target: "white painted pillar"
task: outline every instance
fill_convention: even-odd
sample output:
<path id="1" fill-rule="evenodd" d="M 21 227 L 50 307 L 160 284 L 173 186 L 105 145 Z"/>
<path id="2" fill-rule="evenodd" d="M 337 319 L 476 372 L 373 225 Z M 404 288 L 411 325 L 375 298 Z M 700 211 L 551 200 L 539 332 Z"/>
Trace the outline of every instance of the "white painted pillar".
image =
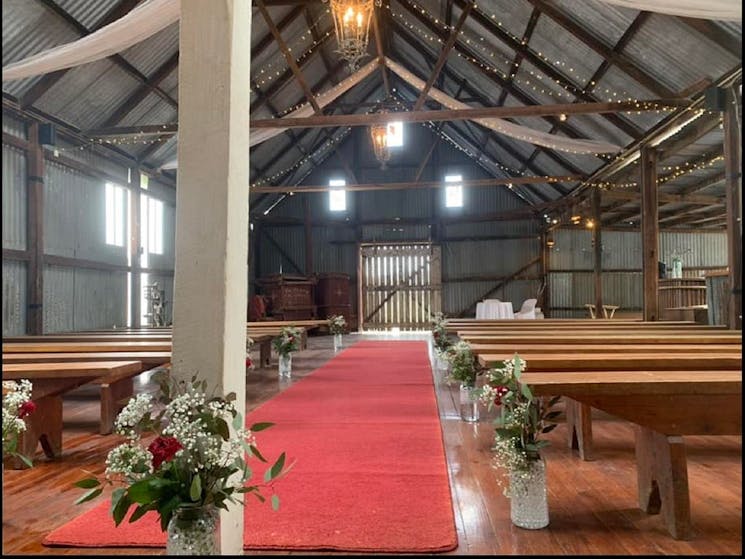
<path id="1" fill-rule="evenodd" d="M 244 0 L 181 0 L 179 80 L 179 122 L 175 273 L 173 313 L 173 375 L 186 380 L 196 374 L 223 393 L 236 392 L 238 402 L 245 402 L 245 346 L 246 338 L 248 222 L 250 57 L 251 39 L 251 2 Z M 221 512 L 221 550 L 224 555 L 243 554 L 243 507 L 235 505 Z"/>

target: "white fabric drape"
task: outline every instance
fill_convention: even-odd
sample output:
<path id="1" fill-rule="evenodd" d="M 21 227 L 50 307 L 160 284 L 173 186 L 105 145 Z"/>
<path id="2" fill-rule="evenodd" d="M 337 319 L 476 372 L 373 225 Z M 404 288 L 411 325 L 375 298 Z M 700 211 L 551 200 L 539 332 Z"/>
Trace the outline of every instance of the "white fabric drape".
<path id="1" fill-rule="evenodd" d="M 560 136 L 539 131 L 523 126 L 511 123 L 505 120 L 497 118 L 478 118 L 473 121 L 507 136 L 530 143 L 562 151 L 591 154 L 598 153 L 617 153 L 622 147 L 613 144 L 593 140 L 575 139 Z M 424 90 L 425 82 L 392 60 L 386 58 L 386 65 L 394 72 L 407 82 L 420 91 Z M 432 86 L 427 94 L 443 105 L 451 109 L 466 109 L 471 107 L 459 101 Z"/>
<path id="2" fill-rule="evenodd" d="M 601 0 L 601 1 L 619 6 L 638 10 L 662 13 L 672 15 L 704 19 L 728 21 L 742 21 L 742 7 L 741 0 Z"/>
<path id="3" fill-rule="evenodd" d="M 144 40 L 178 20 L 180 16 L 180 0 L 148 0 L 116 21 L 78 40 L 42 52 L 2 67 L 2 81 L 22 79 L 63 69 L 108 57 Z"/>

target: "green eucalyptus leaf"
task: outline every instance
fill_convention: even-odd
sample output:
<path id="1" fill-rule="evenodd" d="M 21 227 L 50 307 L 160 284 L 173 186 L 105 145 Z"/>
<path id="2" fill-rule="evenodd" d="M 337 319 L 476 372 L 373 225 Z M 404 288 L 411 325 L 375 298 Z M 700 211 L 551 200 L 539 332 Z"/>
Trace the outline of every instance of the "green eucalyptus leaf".
<path id="1" fill-rule="evenodd" d="M 285 462 L 285 453 L 283 452 L 279 457 L 270 470 L 270 478 L 268 479 L 273 479 L 277 477 L 282 470 Z"/>
<path id="2" fill-rule="evenodd" d="M 103 491 L 100 487 L 98 488 L 92 489 L 88 491 L 82 496 L 76 500 L 74 504 L 80 504 L 91 500 L 99 496 Z"/>
<path id="3" fill-rule="evenodd" d="M 257 447 L 253 445 L 249 445 L 250 450 L 253 455 L 257 457 L 260 461 L 264 462 L 268 462 L 267 461 L 260 452 Z"/>
<path id="4" fill-rule="evenodd" d="M 273 510 L 278 510 L 280 505 L 279 498 L 279 496 L 275 494 L 276 495 L 272 495 L 271 500 L 271 505 Z"/>
<path id="5" fill-rule="evenodd" d="M 193 501 L 197 501 L 200 499 L 202 491 L 201 476 L 199 475 L 195 475 L 192 481 L 190 488 L 190 497 Z"/>
<path id="6" fill-rule="evenodd" d="M 72 484 L 77 487 L 85 489 L 89 489 L 101 485 L 100 481 L 94 478 L 85 478 L 87 479 L 80 480 Z"/>
<path id="7" fill-rule="evenodd" d="M 125 517 L 132 503 L 125 493 L 114 505 L 112 500 L 112 516 L 114 520 L 117 527 L 119 526 Z"/>
<path id="8" fill-rule="evenodd" d="M 252 432 L 258 432 L 266 429 L 276 424 L 269 422 L 259 422 L 261 423 L 256 423 L 250 426 L 249 429 Z"/>

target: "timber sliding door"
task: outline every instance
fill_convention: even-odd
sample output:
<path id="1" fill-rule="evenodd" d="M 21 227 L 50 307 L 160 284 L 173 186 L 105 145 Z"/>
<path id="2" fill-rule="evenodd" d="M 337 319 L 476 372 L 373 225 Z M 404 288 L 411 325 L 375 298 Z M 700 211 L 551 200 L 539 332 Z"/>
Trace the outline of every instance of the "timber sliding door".
<path id="1" fill-rule="evenodd" d="M 441 310 L 441 247 L 427 243 L 377 243 L 359 245 L 359 330 L 389 330 L 396 327 L 402 330 L 431 330 L 431 316 Z"/>

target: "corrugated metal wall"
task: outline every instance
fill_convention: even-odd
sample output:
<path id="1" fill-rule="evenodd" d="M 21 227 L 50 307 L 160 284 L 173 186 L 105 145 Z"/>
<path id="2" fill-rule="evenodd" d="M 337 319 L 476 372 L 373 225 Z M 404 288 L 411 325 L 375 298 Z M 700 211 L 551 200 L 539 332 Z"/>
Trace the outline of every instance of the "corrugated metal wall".
<path id="1" fill-rule="evenodd" d="M 105 179 L 89 175 L 60 163 L 51 152 L 46 152 L 44 191 L 44 254 L 48 255 L 88 261 L 83 267 L 58 263 L 43 265 L 43 332 L 58 332 L 125 325 L 127 321 L 127 271 L 110 269 L 105 266 L 127 266 L 127 248 L 107 245 L 105 241 Z M 27 228 L 26 155 L 24 151 L 4 143 L 2 149 L 3 196 L 2 200 L 3 248 L 22 251 L 27 249 Z M 26 330 L 27 264 L 21 260 L 3 259 L 3 335 L 23 334 Z M 173 269 L 174 259 L 175 207 L 175 190 L 170 187 L 151 180 L 149 187 L 150 194 L 164 201 L 164 234 L 162 255 L 150 255 L 150 266 L 162 270 Z M 126 167 L 86 150 L 65 150 L 65 155 L 118 178 L 121 185 L 127 185 L 128 171 Z M 9 115 L 3 115 L 3 131 L 18 137 L 25 138 L 25 124 Z M 172 303 L 173 275 L 157 276 L 166 291 L 166 299 Z M 170 319 L 171 306 L 166 310 Z"/>
<path id="2" fill-rule="evenodd" d="M 26 326 L 26 284 L 27 278 L 25 262 L 17 261 L 3 261 L 2 270 L 3 285 L 2 302 L 2 318 L 3 322 L 2 329 L 3 336 L 9 336 L 25 334 Z"/>
<path id="3" fill-rule="evenodd" d="M 26 246 L 27 219 L 26 168 L 26 158 L 24 152 L 3 143 L 2 150 L 2 236 L 3 248 L 19 250 L 25 250 Z"/>
<path id="4" fill-rule="evenodd" d="M 550 253 L 549 265 L 550 275 L 549 280 L 551 317 L 575 317 L 588 316 L 583 305 L 594 302 L 593 250 L 591 232 L 585 229 L 560 229 L 554 232 L 555 245 Z M 641 311 L 643 304 L 642 259 L 641 236 L 640 232 L 602 231 L 602 266 L 605 271 L 602 275 L 604 304 L 619 305 L 619 311 Z M 699 275 L 707 269 L 717 269 L 727 267 L 727 240 L 725 232 L 680 232 L 662 231 L 659 240 L 660 260 L 671 266 L 673 257 L 677 256 L 682 260 L 684 269 L 691 275 Z"/>

